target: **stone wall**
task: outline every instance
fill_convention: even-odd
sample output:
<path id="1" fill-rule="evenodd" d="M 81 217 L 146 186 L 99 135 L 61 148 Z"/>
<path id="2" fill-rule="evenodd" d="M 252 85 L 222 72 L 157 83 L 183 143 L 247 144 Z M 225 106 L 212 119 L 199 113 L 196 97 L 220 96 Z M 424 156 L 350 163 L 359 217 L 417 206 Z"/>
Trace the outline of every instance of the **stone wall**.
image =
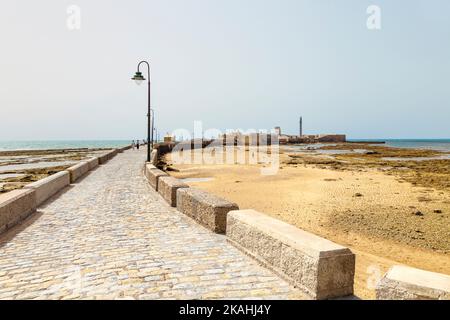
<path id="1" fill-rule="evenodd" d="M 355 255 L 347 248 L 278 220 L 254 210 L 229 211 L 227 221 L 227 240 L 241 250 L 282 276 L 304 292 L 313 299 L 326 299 L 352 295 L 355 269 Z"/>
<path id="2" fill-rule="evenodd" d="M 238 209 L 237 204 L 233 203 L 209 193 L 204 191 L 191 188 L 182 188 L 177 190 L 177 207 L 178 211 L 182 212 L 213 232 L 222 234 L 226 232 L 227 224 L 227 215 L 229 211 Z"/>
<path id="3" fill-rule="evenodd" d="M 120 149 L 115 149 L 108 151 L 103 154 L 99 156 L 98 155 L 98 160 L 99 164 L 103 164 L 107 162 L 107 161 L 111 159 L 117 154 L 118 154 Z M 131 148 L 131 146 L 128 146 L 124 148 Z"/>
<path id="4" fill-rule="evenodd" d="M 172 207 L 176 207 L 177 205 L 177 190 L 181 188 L 188 188 L 189 186 L 180 180 L 170 176 L 160 176 L 158 180 L 158 191 L 161 195 Z"/>
<path id="5" fill-rule="evenodd" d="M 109 158 L 108 159 L 108 154 L 104 154 L 99 156 L 98 155 L 98 160 L 100 165 L 105 163 L 107 162 Z"/>
<path id="6" fill-rule="evenodd" d="M 67 170 L 70 174 L 70 179 L 71 183 L 73 183 L 80 178 L 86 174 L 89 170 L 89 166 L 88 162 L 84 161 L 82 161 L 77 164 L 67 169 Z"/>
<path id="7" fill-rule="evenodd" d="M 410 267 L 397 265 L 391 268 L 376 286 L 376 298 L 382 300 L 450 300 L 450 276 L 443 274 L 431 272 Z"/>
<path id="8" fill-rule="evenodd" d="M 14 190 L 0 195 L 0 233 L 10 228 L 22 220 L 35 211 L 36 207 L 36 195 L 35 190 L 31 189 L 21 189 L 17 190 Z"/>
<path id="9" fill-rule="evenodd" d="M 118 152 L 121 153 L 132 148 L 132 146 L 130 145 L 128 145 L 124 147 L 118 149 Z"/>
<path id="10" fill-rule="evenodd" d="M 94 157 L 85 161 L 88 163 L 89 169 L 90 170 L 92 170 L 96 168 L 97 166 L 98 168 L 99 163 L 99 159 L 96 157 Z"/>
<path id="11" fill-rule="evenodd" d="M 163 171 L 158 169 L 152 165 L 151 166 L 153 167 L 149 167 L 147 164 L 146 169 L 146 176 L 151 187 L 157 191 L 158 191 L 158 180 L 159 178 L 165 176 L 169 176 Z"/>
<path id="12" fill-rule="evenodd" d="M 29 184 L 24 187 L 26 189 L 30 189 L 35 190 L 36 198 L 36 206 L 40 205 L 52 196 L 70 184 L 70 173 L 67 171 L 62 171 L 48 177 Z"/>

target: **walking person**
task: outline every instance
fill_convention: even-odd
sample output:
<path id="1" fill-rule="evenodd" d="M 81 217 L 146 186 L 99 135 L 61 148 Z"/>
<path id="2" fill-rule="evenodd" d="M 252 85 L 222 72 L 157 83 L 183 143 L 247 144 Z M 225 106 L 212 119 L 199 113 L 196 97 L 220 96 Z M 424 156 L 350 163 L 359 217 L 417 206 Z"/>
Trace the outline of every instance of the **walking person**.
<path id="1" fill-rule="evenodd" d="M 137 140 L 137 144 L 136 145 L 138 151 L 140 147 L 140 145 L 139 140 Z"/>
<path id="2" fill-rule="evenodd" d="M 135 150 L 136 145 L 134 140 L 132 140 L 132 149 Z"/>

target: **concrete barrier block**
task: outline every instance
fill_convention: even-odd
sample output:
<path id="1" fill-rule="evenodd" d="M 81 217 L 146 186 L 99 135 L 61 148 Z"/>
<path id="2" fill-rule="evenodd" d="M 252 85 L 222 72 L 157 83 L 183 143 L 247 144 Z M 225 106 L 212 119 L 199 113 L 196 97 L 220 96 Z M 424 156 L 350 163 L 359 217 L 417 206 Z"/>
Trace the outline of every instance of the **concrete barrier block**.
<path id="1" fill-rule="evenodd" d="M 151 161 L 150 159 L 151 164 L 155 165 L 156 167 L 158 160 L 158 151 L 157 149 L 153 149 L 151 153 Z"/>
<path id="2" fill-rule="evenodd" d="M 126 146 L 124 147 L 118 148 L 118 153 L 122 153 L 127 150 L 131 148 L 131 144 L 130 146 Z"/>
<path id="3" fill-rule="evenodd" d="M 17 190 L 14 190 L 0 195 L 0 233 L 10 228 L 28 216 L 35 211 L 36 207 L 36 195 L 35 190 L 31 189 L 21 189 Z"/>
<path id="4" fill-rule="evenodd" d="M 98 155 L 98 160 L 100 165 L 105 163 L 107 162 L 109 158 L 108 159 L 108 154 L 106 153 L 104 154 L 103 154 L 99 156 Z"/>
<path id="5" fill-rule="evenodd" d="M 157 191 L 158 191 L 158 180 L 159 178 L 164 176 L 168 176 L 167 173 L 164 172 L 156 168 L 151 168 L 154 166 L 152 165 L 147 164 L 146 166 L 145 173 L 150 185 Z"/>
<path id="6" fill-rule="evenodd" d="M 85 161 L 83 161 L 67 169 L 68 172 L 69 170 L 70 175 L 70 179 L 71 183 L 73 183 L 88 172 L 89 170 L 89 164 Z"/>
<path id="7" fill-rule="evenodd" d="M 99 164 L 103 164 L 107 162 L 109 160 L 113 158 L 119 151 L 118 149 L 112 149 L 114 150 L 109 150 L 102 154 L 103 155 L 98 156 Z"/>
<path id="8" fill-rule="evenodd" d="M 96 168 L 97 166 L 98 168 L 99 163 L 99 159 L 96 157 L 94 157 L 85 161 L 88 163 L 89 169 L 90 170 L 92 170 Z"/>
<path id="9" fill-rule="evenodd" d="M 189 186 L 180 180 L 170 176 L 161 176 L 158 180 L 158 191 L 161 195 L 172 207 L 176 207 L 177 199 L 177 190 L 181 188 L 188 188 Z"/>
<path id="10" fill-rule="evenodd" d="M 241 250 L 277 273 L 296 286 L 313 299 L 326 299 L 352 295 L 355 269 L 355 255 L 347 248 L 315 235 L 299 229 L 293 226 L 254 210 L 229 211 L 227 221 L 227 240 Z"/>
<path id="11" fill-rule="evenodd" d="M 118 152 L 118 150 L 116 149 L 114 149 L 112 150 L 108 152 L 107 152 L 106 156 L 107 155 L 108 160 L 112 159 Z"/>
<path id="12" fill-rule="evenodd" d="M 234 203 L 228 201 L 207 192 L 201 190 L 190 188 L 182 188 L 177 190 L 177 210 L 192 218 L 200 224 L 216 233 L 225 233 L 227 226 L 227 213 L 232 210 L 239 210 L 238 206 Z"/>
<path id="13" fill-rule="evenodd" d="M 376 298 L 382 300 L 450 300 L 450 276 L 443 274 L 431 272 L 410 267 L 397 265 L 389 270 L 376 286 Z"/>
<path id="14" fill-rule="evenodd" d="M 55 194 L 70 184 L 70 173 L 67 171 L 62 171 L 57 173 L 50 176 L 27 185 L 23 188 L 27 189 L 31 189 L 35 190 L 36 206 L 38 206 Z"/>

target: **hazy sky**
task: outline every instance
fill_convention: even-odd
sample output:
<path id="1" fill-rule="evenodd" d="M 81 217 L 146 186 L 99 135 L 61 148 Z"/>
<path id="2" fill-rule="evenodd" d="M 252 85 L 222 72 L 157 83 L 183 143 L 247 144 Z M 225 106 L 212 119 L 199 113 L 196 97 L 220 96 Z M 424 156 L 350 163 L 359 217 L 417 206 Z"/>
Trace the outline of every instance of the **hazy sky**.
<path id="1" fill-rule="evenodd" d="M 156 111 L 156 125 L 161 133 L 181 127 L 192 130 L 194 120 L 202 120 L 205 128 L 269 129 L 277 125 L 285 132 L 298 133 L 298 116 L 303 115 L 305 133 L 347 133 L 350 138 L 450 138 L 450 0 L 388 0 L 384 1 L 346 0 L 152 0 L 130 0 L 126 1 L 86 0 L 2 0 L 0 10 L 0 140 L 23 139 L 122 139 L 145 138 L 146 86 L 137 87 L 130 79 L 140 59 L 150 59 L 152 67 L 152 102 Z M 366 25 L 368 6 L 373 4 L 381 7 L 381 30 L 369 30 Z M 81 10 L 81 30 L 69 30 L 67 7 L 77 5 Z"/>

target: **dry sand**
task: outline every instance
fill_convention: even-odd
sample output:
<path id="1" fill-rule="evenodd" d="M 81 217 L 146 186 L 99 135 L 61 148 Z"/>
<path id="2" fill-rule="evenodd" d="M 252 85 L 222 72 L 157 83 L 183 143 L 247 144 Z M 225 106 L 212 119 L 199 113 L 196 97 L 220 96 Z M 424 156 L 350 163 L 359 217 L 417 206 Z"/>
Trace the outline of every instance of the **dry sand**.
<path id="1" fill-rule="evenodd" d="M 306 230 L 351 248 L 356 255 L 355 295 L 367 299 L 374 298 L 373 284 L 394 264 L 404 264 L 432 271 L 450 274 L 450 190 L 423 187 L 411 184 L 394 175 L 383 173 L 373 166 L 361 170 L 361 162 L 355 171 L 348 167 L 344 170 L 308 164 L 292 163 L 288 154 L 284 152 L 281 156 L 281 168 L 275 176 L 264 176 L 260 174 L 260 166 L 240 164 L 230 165 L 173 165 L 170 174 L 178 178 L 213 177 L 212 181 L 188 182 L 191 186 L 206 190 L 238 204 L 241 209 L 253 208 Z M 166 155 L 166 162 L 170 164 L 170 155 Z"/>

